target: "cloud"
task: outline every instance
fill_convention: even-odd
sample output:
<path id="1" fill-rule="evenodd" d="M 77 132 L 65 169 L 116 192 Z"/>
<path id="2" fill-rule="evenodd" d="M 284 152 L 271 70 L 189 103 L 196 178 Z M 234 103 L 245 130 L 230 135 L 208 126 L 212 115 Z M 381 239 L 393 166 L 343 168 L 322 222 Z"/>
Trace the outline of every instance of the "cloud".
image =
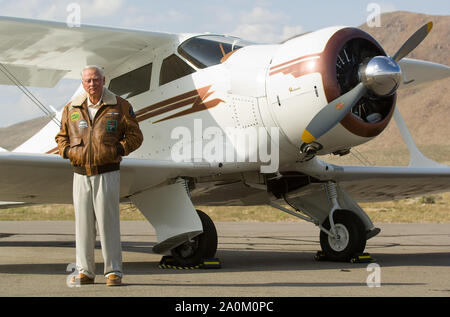
<path id="1" fill-rule="evenodd" d="M 232 35 L 239 37 L 243 39 L 252 41 L 256 42 L 269 43 L 278 42 L 279 37 L 274 27 L 270 25 L 266 24 L 240 24 L 232 33 Z"/>
<path id="2" fill-rule="evenodd" d="M 24 0 L 10 1 L 0 0 L 0 5 L 2 8 L 2 15 L 7 16 L 15 16 L 24 18 L 28 18 L 57 21 L 65 21 L 70 13 L 69 9 L 71 5 L 79 6 L 81 10 L 81 23 L 84 23 L 83 19 L 89 19 L 107 17 L 112 16 L 120 12 L 124 4 L 124 0 L 81 0 L 75 1 L 71 0 L 61 1 L 52 1 Z"/>
<path id="3" fill-rule="evenodd" d="M 100 0 L 88 1 L 85 0 L 81 1 L 77 1 L 81 7 L 81 15 L 87 18 L 102 17 L 112 16 L 120 11 L 124 4 L 124 0 Z"/>
<path id="4" fill-rule="evenodd" d="M 397 11 L 396 5 L 392 3 L 382 2 L 381 2 L 377 4 L 379 4 L 381 8 L 381 13 L 385 13 Z"/>
<path id="5" fill-rule="evenodd" d="M 7 16 L 14 16 L 27 18 L 42 19 L 56 19 L 58 8 L 61 4 L 50 3 L 46 4 L 41 2 L 37 0 L 19 0 L 15 1 L 0 1 L 0 5 L 2 8 L 2 15 Z M 62 17 L 62 14 L 59 15 Z"/>
<path id="6" fill-rule="evenodd" d="M 184 29 L 191 24 L 193 16 L 179 10 L 173 9 L 158 11 L 153 11 L 146 8 L 144 9 L 139 7 L 129 6 L 124 9 L 126 12 L 120 22 L 120 26 L 122 27 L 134 29 L 139 28 L 154 31 L 163 31 L 170 32 L 171 29 L 173 32 L 180 33 Z"/>
<path id="7" fill-rule="evenodd" d="M 293 26 L 283 25 L 280 21 L 289 22 L 289 17 L 286 13 L 274 11 L 261 7 L 255 7 L 249 12 L 244 12 L 240 14 L 238 26 L 230 34 L 248 40 L 261 43 L 277 43 L 300 33 L 303 27 L 299 26 Z"/>
<path id="8" fill-rule="evenodd" d="M 278 12 L 273 12 L 267 9 L 260 7 L 255 7 L 251 12 L 247 13 L 243 13 L 241 17 L 242 20 L 249 24 L 260 24 L 264 23 L 265 24 L 274 23 L 280 20 L 281 19 L 286 18 L 286 14 Z"/>

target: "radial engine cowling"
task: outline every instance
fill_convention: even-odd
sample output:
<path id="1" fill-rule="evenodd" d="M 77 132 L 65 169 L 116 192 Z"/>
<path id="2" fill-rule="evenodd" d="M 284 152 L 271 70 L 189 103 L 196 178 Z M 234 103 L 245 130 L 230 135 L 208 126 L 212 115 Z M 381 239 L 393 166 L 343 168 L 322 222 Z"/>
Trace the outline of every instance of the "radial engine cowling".
<path id="1" fill-rule="evenodd" d="M 301 134 L 303 130 L 317 113 L 324 107 L 362 82 L 374 88 L 359 99 L 350 112 L 340 123 L 317 140 L 317 154 L 325 154 L 347 150 L 354 146 L 364 143 L 379 135 L 389 124 L 395 108 L 398 77 L 392 81 L 392 76 L 395 72 L 396 63 L 391 64 L 384 50 L 375 39 L 365 32 L 357 28 L 346 27 L 342 28 L 329 28 L 297 37 L 283 43 L 273 59 L 268 75 L 267 88 L 271 110 L 281 130 L 295 149 L 300 149 L 302 145 Z M 376 56 L 388 69 L 389 76 L 383 76 L 383 70 L 377 69 Z M 396 74 L 401 77 L 401 70 Z"/>

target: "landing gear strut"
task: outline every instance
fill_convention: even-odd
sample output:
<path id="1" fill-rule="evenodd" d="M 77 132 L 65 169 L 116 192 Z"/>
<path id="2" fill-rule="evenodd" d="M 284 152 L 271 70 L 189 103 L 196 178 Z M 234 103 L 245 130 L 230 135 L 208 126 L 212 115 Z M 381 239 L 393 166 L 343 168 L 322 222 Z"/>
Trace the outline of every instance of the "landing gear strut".
<path id="1" fill-rule="evenodd" d="M 352 212 L 348 210 L 342 210 L 338 202 L 337 193 L 337 188 L 336 184 L 332 182 L 328 182 L 326 186 L 326 192 L 329 199 L 332 204 L 332 208 L 327 219 L 321 224 L 320 242 L 324 255 L 329 259 L 333 261 L 349 261 L 355 254 L 364 252 L 366 244 L 366 236 L 365 227 L 361 220 Z"/>
<path id="2" fill-rule="evenodd" d="M 319 252 L 321 259 L 325 259 L 333 261 L 350 261 L 356 256 L 363 254 L 367 240 L 380 232 L 379 228 L 374 228 L 372 223 L 368 217 L 360 207 L 342 189 L 338 189 L 337 184 L 333 182 L 329 182 L 323 185 L 324 192 L 317 190 L 311 194 L 307 195 L 300 195 L 296 196 L 295 192 L 282 193 L 282 196 L 289 205 L 296 210 L 295 212 L 277 204 L 272 201 L 270 205 L 280 210 L 312 223 L 320 228 L 320 243 L 323 250 Z"/>

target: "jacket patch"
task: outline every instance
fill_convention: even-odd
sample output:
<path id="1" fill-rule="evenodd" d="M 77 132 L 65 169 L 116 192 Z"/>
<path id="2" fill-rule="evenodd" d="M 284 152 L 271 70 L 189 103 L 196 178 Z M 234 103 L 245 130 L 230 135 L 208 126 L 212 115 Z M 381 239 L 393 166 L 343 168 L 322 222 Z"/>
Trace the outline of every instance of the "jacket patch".
<path id="1" fill-rule="evenodd" d="M 83 120 L 81 121 L 80 121 L 78 125 L 79 129 L 84 129 L 89 127 L 87 121 Z"/>
<path id="2" fill-rule="evenodd" d="M 118 121 L 116 120 L 107 120 L 106 129 L 107 132 L 116 132 L 117 130 L 118 125 Z"/>
<path id="3" fill-rule="evenodd" d="M 81 118 L 81 114 L 79 112 L 75 112 L 70 115 L 70 120 L 73 122 L 77 121 Z"/>

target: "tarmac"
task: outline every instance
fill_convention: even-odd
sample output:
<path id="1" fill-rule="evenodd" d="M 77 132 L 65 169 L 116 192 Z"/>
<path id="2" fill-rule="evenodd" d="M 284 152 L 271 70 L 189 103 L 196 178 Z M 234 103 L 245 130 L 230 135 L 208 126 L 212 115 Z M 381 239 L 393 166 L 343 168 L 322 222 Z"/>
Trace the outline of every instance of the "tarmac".
<path id="1" fill-rule="evenodd" d="M 0 227 L 0 297 L 173 297 L 177 298 L 194 297 L 334 297 L 408 297 L 412 296 L 429 297 L 450 297 L 450 224 L 377 224 L 382 230 L 380 234 L 367 242 L 366 252 L 376 261 L 372 263 L 340 263 L 316 261 L 313 256 L 320 250 L 318 229 L 310 223 L 216 223 L 219 239 L 217 256 L 221 262 L 221 268 L 188 270 L 162 269 L 158 266 L 162 256 L 152 252 L 152 248 L 156 243 L 155 231 L 148 222 L 121 222 L 124 270 L 123 286 L 117 287 L 107 287 L 103 275 L 103 261 L 99 242 L 96 248 L 96 284 L 70 288 L 66 283 L 73 273 L 75 258 L 74 222 L 36 221 L 26 222 L 2 221 Z"/>

